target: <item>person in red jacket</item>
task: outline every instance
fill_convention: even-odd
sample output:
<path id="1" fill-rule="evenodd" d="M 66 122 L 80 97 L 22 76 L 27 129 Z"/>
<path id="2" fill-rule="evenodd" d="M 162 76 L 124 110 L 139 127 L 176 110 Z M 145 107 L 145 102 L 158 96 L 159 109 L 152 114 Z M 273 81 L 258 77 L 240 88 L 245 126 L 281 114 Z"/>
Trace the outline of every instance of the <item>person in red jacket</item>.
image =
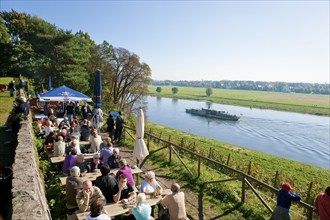
<path id="1" fill-rule="evenodd" d="M 315 206 L 320 220 L 329 220 L 330 218 L 330 186 L 328 186 L 325 190 L 325 192 L 318 195 L 315 200 Z"/>

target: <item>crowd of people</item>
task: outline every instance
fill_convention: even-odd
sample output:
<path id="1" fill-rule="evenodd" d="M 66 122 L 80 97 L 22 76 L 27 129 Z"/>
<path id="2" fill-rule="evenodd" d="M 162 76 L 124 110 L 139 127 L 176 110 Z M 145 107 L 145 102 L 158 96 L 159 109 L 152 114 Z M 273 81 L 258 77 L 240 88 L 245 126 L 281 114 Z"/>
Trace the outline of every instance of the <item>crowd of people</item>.
<path id="1" fill-rule="evenodd" d="M 119 219 L 148 219 L 153 217 L 155 208 L 144 203 L 147 196 L 161 196 L 164 190 L 158 183 L 155 178 L 155 174 L 151 171 L 147 172 L 138 193 L 136 191 L 136 186 L 132 172 L 132 168 L 128 164 L 127 160 L 121 156 L 119 148 L 114 147 L 114 140 L 120 141 L 122 134 L 125 121 L 124 117 L 120 111 L 116 118 L 110 113 L 106 122 L 107 126 L 106 130 L 108 135 L 103 140 L 98 130 L 92 127 L 89 115 L 90 108 L 87 104 L 83 104 L 78 115 L 73 103 L 64 107 L 65 111 L 65 115 L 62 121 L 58 123 L 55 111 L 51 105 L 45 103 L 44 110 L 44 118 L 41 124 L 40 128 L 45 140 L 45 151 L 52 152 L 51 157 L 64 157 L 64 162 L 58 168 L 62 174 L 68 176 L 66 179 L 66 205 L 68 209 L 72 211 L 89 212 L 86 219 L 110 219 L 111 213 L 107 213 L 104 207 L 105 204 L 120 203 L 126 203 L 132 201 L 136 201 L 136 207 L 130 209 L 127 215 L 119 217 Z M 185 210 L 177 212 L 184 206 L 184 196 L 180 196 L 180 200 L 174 199 L 180 188 L 176 183 L 171 189 L 174 194 L 161 197 L 159 203 L 168 206 L 169 216 L 178 216 L 170 219 L 186 219 L 186 215 Z M 94 182 L 89 181 L 83 181 L 82 177 L 88 173 L 98 171 L 101 173 Z M 85 152 L 93 153 L 92 160 L 87 162 L 85 158 Z M 83 148 L 80 143 L 85 140 L 89 143 L 88 148 Z M 109 171 L 112 169 L 118 169 L 115 176 Z"/>

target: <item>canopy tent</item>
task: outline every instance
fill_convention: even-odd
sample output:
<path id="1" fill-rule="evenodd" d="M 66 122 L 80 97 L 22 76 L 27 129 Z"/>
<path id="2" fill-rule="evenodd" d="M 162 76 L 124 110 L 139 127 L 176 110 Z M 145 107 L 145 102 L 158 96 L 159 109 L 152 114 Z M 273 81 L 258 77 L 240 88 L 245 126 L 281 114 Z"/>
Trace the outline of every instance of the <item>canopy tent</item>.
<path id="1" fill-rule="evenodd" d="M 41 101 L 81 101 L 92 102 L 92 99 L 85 95 L 81 93 L 63 85 L 64 86 L 59 87 L 47 92 L 40 94 L 39 97 Z"/>

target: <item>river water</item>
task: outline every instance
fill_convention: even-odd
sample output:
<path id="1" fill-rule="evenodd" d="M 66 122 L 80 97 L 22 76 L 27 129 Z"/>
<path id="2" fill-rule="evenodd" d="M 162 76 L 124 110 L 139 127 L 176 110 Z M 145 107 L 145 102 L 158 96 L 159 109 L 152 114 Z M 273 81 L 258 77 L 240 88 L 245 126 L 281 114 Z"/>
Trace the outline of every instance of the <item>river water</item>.
<path id="1" fill-rule="evenodd" d="M 330 169 L 330 155 L 329 151 L 330 139 L 330 117 L 318 116 L 296 113 L 270 110 L 266 110 L 218 104 L 212 104 L 210 109 L 227 111 L 231 114 L 241 115 L 241 119 L 236 122 L 206 118 L 189 114 L 185 112 L 185 108 L 207 108 L 207 103 L 204 101 L 196 101 L 177 99 L 154 97 L 147 97 L 146 110 L 147 120 L 151 122 L 194 134 L 211 138 L 221 141 L 248 148 L 269 154 L 286 158 L 324 168 Z"/>

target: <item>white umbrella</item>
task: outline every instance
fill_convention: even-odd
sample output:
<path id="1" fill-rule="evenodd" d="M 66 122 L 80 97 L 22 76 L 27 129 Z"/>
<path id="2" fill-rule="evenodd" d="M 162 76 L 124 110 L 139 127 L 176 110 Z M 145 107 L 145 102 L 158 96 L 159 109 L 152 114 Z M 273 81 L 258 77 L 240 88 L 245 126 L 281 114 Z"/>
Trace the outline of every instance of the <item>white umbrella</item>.
<path id="1" fill-rule="evenodd" d="M 136 131 L 137 137 L 135 141 L 135 144 L 133 152 L 133 156 L 136 157 L 137 161 L 138 164 L 139 162 L 139 160 L 143 160 L 149 153 L 146 145 L 143 138 L 144 138 L 144 114 L 142 108 L 140 108 L 138 112 L 136 127 Z"/>

